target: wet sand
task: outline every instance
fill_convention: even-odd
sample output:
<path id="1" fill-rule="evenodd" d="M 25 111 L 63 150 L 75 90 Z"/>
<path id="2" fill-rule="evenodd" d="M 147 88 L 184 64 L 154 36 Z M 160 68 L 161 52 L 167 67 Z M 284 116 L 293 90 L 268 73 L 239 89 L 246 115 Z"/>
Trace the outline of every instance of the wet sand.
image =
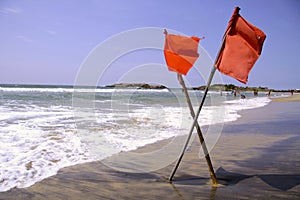
<path id="1" fill-rule="evenodd" d="M 131 199 L 300 199 L 300 101 L 288 102 L 290 98 L 285 98 L 284 102 L 272 102 L 263 108 L 241 111 L 242 117 L 236 121 L 224 125 L 222 133 L 213 149 L 210 153 L 220 186 L 212 187 L 204 157 L 200 159 L 198 155 L 200 147 L 196 137 L 185 155 L 172 184 L 167 180 L 174 166 L 174 163 L 152 172 L 131 173 L 118 171 L 107 166 L 100 162 L 87 163 L 65 168 L 59 171 L 57 175 L 48 178 L 28 188 L 19 189 L 15 188 L 9 191 L 0 193 L 0 199 Z M 134 151 L 141 154 L 153 151 L 171 142 L 173 140 L 165 140 Z M 127 162 L 133 165 L 138 163 L 133 159 Z M 178 153 L 182 150 L 182 145 L 178 145 Z M 203 133 L 207 132 L 207 127 L 203 127 Z"/>

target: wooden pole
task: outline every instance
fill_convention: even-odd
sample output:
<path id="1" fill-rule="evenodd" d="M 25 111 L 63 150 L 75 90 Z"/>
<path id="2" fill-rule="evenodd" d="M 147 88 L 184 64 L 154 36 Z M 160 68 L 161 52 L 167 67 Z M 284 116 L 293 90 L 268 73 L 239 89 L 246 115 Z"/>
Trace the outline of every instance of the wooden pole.
<path id="1" fill-rule="evenodd" d="M 172 182 L 174 176 L 177 170 L 185 152 L 193 132 L 194 128 L 196 125 L 201 110 L 204 104 L 205 99 L 206 97 L 215 72 L 216 71 L 216 67 L 213 67 L 212 72 L 211 70 L 210 76 L 208 80 L 207 85 L 205 89 L 204 94 L 196 114 L 194 118 L 193 123 L 190 129 L 187 140 L 185 144 L 182 152 L 175 166 L 169 179 L 170 182 Z M 210 176 L 212 177 L 212 181 L 215 186 L 217 184 L 217 180 L 214 172 L 212 169 L 212 173 L 210 170 Z M 212 168 L 212 164 L 211 167 L 209 164 L 209 168 Z M 206 155 L 208 155 L 207 153 Z M 207 149 L 206 150 L 207 152 Z M 211 165 L 211 162 L 210 163 Z"/>
<path id="2" fill-rule="evenodd" d="M 205 157 L 209 170 L 211 179 L 213 184 L 217 184 L 217 180 L 209 154 L 201 129 L 197 121 L 195 125 L 197 132 Z M 183 91 L 185 95 L 190 112 L 191 115 L 194 120 L 195 116 L 195 113 L 189 96 L 185 83 L 181 74 L 177 73 L 177 77 L 183 89 Z M 183 151 L 179 159 L 181 160 L 185 151 L 190 140 L 191 136 L 190 135 L 187 139 L 186 144 L 184 147 Z"/>
<path id="3" fill-rule="evenodd" d="M 173 170 L 169 179 L 170 182 L 172 182 L 174 176 L 177 170 L 182 159 L 189 142 L 190 139 L 194 128 L 196 124 L 200 113 L 203 106 L 210 86 L 214 75 L 217 68 L 215 66 L 220 55 L 220 54 L 224 48 L 225 44 L 225 40 L 227 32 L 227 30 L 223 36 L 222 43 L 215 60 L 209 77 L 207 83 L 202 99 L 194 118 L 192 125 L 190 129 L 186 143 L 184 146 L 183 150 Z M 215 186 L 217 183 L 215 173 L 211 174 L 210 174 L 212 178 L 212 181 Z M 212 169 L 212 164 L 211 167 Z M 207 153 L 206 155 L 208 155 Z"/>
<path id="4" fill-rule="evenodd" d="M 194 128 L 195 127 L 201 110 L 203 106 L 210 86 L 214 75 L 217 68 L 216 69 L 216 64 L 219 58 L 219 57 L 225 46 L 225 40 L 227 35 L 231 29 L 231 25 L 228 25 L 227 29 L 224 34 L 223 36 L 222 43 L 215 60 L 206 86 L 201 102 L 197 111 L 194 118 L 193 123 L 190 129 L 187 140 L 182 153 L 177 162 L 169 179 L 170 182 L 172 182 L 172 180 L 181 161 L 184 153 L 187 147 Z M 236 7 L 232 16 L 229 22 L 229 24 L 233 24 L 237 18 L 240 8 L 238 7 Z M 217 184 L 217 180 L 212 179 L 214 185 Z M 216 177 L 215 176 L 214 174 L 211 174 L 211 178 L 212 176 Z M 167 33 L 166 29 L 164 33 L 167 34 Z"/>

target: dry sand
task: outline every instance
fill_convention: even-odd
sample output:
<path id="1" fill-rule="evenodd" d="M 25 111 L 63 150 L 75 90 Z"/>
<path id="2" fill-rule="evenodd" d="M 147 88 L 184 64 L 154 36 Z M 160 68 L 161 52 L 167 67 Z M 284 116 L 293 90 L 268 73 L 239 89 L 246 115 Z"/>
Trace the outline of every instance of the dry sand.
<path id="1" fill-rule="evenodd" d="M 287 97 L 275 98 L 271 99 L 275 102 L 299 102 L 300 100 L 300 94 L 295 94 Z"/>
<path id="2" fill-rule="evenodd" d="M 175 163 L 153 172 L 135 173 L 130 173 L 118 171 L 106 166 L 100 162 L 93 162 L 65 168 L 59 171 L 57 175 L 48 178 L 28 188 L 19 189 L 15 188 L 7 192 L 0 193 L 0 199 L 110 199 L 300 199 L 300 126 L 299 122 L 300 112 L 300 102 L 272 102 L 267 106 L 257 109 L 242 111 L 242 117 L 236 121 L 225 125 L 218 141 L 210 153 L 220 186 L 216 187 L 211 186 L 208 172 L 204 158 L 199 158 L 198 154 L 200 149 L 199 142 L 195 139 L 185 155 L 172 184 L 167 181 Z M 159 149 L 173 140 L 165 140 L 134 151 L 142 154 Z M 136 161 L 132 159 L 127 162 L 134 165 Z M 293 100 L 300 95 L 295 95 L 289 99 Z M 202 132 L 206 133 L 207 128 L 204 127 Z M 119 155 L 121 159 L 126 152 Z M 178 151 L 182 148 L 180 144 Z"/>

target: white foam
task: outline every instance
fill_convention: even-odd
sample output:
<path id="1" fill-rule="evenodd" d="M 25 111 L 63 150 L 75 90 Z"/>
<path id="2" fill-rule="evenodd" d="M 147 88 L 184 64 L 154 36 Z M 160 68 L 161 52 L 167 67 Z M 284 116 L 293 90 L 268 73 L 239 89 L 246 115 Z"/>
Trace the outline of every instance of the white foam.
<path id="1" fill-rule="evenodd" d="M 76 130 L 74 124 L 67 121 L 73 116 L 68 107 L 56 106 L 47 109 L 42 107 L 33 106 L 23 111 L 19 111 L 11 112 L 10 107 L 1 107 L 1 113 L 6 117 L 2 117 L 0 123 L 1 130 L 0 141 L 0 191 L 5 191 L 15 187 L 27 187 L 49 176 L 56 174 L 58 170 L 64 167 L 87 161 L 89 158 L 85 148 L 76 134 Z"/>
<path id="2" fill-rule="evenodd" d="M 270 102 L 271 102 L 271 99 L 267 97 L 256 97 L 258 98 L 254 98 L 240 99 L 227 101 L 224 103 L 228 106 L 235 105 L 231 107 L 229 108 L 233 110 L 238 110 L 251 109 L 265 106 L 266 105 Z"/>
<path id="3" fill-rule="evenodd" d="M 113 145 L 109 148 L 113 148 L 115 152 L 132 150 L 150 143 L 179 135 L 182 135 L 187 133 L 190 127 L 192 121 L 188 108 L 172 107 L 148 107 L 146 108 L 137 109 L 131 112 L 111 113 L 107 116 L 107 121 L 99 119 L 103 126 L 110 130 L 109 134 L 105 134 L 105 138 L 108 143 Z M 212 106 L 204 107 L 199 118 L 199 123 L 202 125 L 208 125 L 224 123 L 237 120 L 240 116 L 237 111 L 247 109 L 251 109 L 267 105 L 270 101 L 270 99 L 266 97 L 257 97 L 259 98 L 247 99 L 242 99 L 227 101 L 223 104 L 218 106 Z M 193 110 L 197 110 L 196 106 Z M 94 149 L 98 147 L 90 147 Z"/>
<path id="4" fill-rule="evenodd" d="M 0 87 L 0 91 L 7 92 L 61 92 L 59 93 L 66 92 L 72 92 L 75 90 L 72 88 L 31 88 L 25 87 L 21 88 L 20 86 L 20 88 L 16 87 Z"/>
<path id="5" fill-rule="evenodd" d="M 0 91 L 7 92 L 44 92 L 63 93 L 71 93 L 75 92 L 82 93 L 107 93 L 124 92 L 122 93 L 138 91 L 139 92 L 169 92 L 169 90 L 167 89 L 149 89 L 129 88 L 37 88 L 19 87 L 0 87 Z"/>

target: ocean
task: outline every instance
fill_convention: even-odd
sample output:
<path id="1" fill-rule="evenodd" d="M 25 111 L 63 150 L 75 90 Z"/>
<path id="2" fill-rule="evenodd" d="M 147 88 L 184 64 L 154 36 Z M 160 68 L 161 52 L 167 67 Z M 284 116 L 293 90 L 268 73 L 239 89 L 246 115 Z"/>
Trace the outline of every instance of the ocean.
<path id="1" fill-rule="evenodd" d="M 22 188 L 31 186 L 35 183 L 55 174 L 62 168 L 82 163 L 100 160 L 123 151 L 130 151 L 161 140 L 187 134 L 192 122 L 182 89 L 150 89 L 128 88 L 107 88 L 103 87 L 91 88 L 74 88 L 70 86 L 7 85 L 0 85 L 0 191 L 6 191 L 15 187 Z M 229 92 L 210 91 L 207 98 L 199 119 L 200 126 L 209 126 L 215 124 L 222 124 L 237 120 L 240 116 L 239 111 L 265 106 L 271 101 L 264 92 L 255 97 L 252 92 L 242 93 L 247 97 L 242 100 L 238 94 L 236 98 Z M 195 111 L 204 91 L 189 91 Z"/>

